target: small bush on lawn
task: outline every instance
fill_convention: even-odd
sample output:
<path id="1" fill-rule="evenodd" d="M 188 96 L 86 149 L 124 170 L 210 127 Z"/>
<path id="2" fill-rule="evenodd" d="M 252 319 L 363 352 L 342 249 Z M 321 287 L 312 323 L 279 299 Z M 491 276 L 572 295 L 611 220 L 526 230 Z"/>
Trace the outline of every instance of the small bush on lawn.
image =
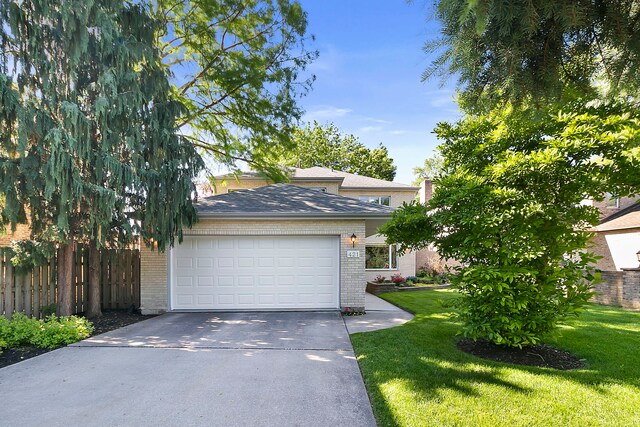
<path id="1" fill-rule="evenodd" d="M 12 348 L 22 346 L 31 346 L 43 348 L 53 348 L 76 342 L 82 339 L 89 337 L 93 329 L 91 323 L 86 319 L 75 316 L 63 317 L 58 318 L 54 315 L 50 315 L 44 320 L 30 318 L 20 313 L 16 313 L 10 321 L 0 315 L 0 348 Z"/>

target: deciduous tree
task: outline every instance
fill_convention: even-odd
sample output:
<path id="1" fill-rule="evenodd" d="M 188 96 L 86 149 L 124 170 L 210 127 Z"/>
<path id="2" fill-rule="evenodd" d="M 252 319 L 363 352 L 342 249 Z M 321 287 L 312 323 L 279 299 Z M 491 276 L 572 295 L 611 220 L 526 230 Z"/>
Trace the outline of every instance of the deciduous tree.
<path id="1" fill-rule="evenodd" d="M 389 157 L 387 148 L 380 144 L 377 148 L 369 149 L 363 145 L 356 136 L 342 133 L 334 124 L 328 124 L 323 126 L 315 122 L 303 128 L 296 129 L 293 134 L 294 148 L 290 150 L 279 151 L 276 157 L 280 163 L 290 166 L 305 168 L 316 166 L 320 166 L 337 170 L 390 181 L 394 179 L 397 167 L 393 164 L 393 160 Z"/>
<path id="2" fill-rule="evenodd" d="M 265 172 L 273 178 L 280 179 L 284 176 L 270 154 L 275 149 L 290 149 L 292 131 L 302 113 L 296 99 L 310 88 L 314 76 L 300 75 L 318 54 L 305 48 L 307 18 L 299 3 L 291 0 L 228 0 L 216 1 L 194 0 L 151 0 L 156 18 L 165 24 L 164 31 L 157 33 L 161 56 L 176 77 L 172 81 L 176 98 L 188 108 L 179 121 L 182 134 L 211 157 L 217 163 L 232 169 L 238 167 L 238 161 L 248 162 L 254 170 Z"/>
<path id="3" fill-rule="evenodd" d="M 444 142 L 440 147 L 447 171 L 437 182 L 437 189 L 426 207 L 415 203 L 401 207 L 381 230 L 390 242 L 401 244 L 401 249 L 420 249 L 434 242 L 443 257 L 455 259 L 463 263 L 451 280 L 462 295 L 457 305 L 465 337 L 489 339 L 498 344 L 518 347 L 537 343 L 563 319 L 578 312 L 592 295 L 590 288 L 595 277 L 592 265 L 594 257 L 584 250 L 590 237 L 588 228 L 598 223 L 598 209 L 580 204 L 586 194 L 601 200 L 607 191 L 630 192 L 640 184 L 640 163 L 634 155 L 640 145 L 640 115 L 636 109 L 621 107 L 586 108 L 567 114 L 548 114 L 546 120 L 533 121 L 504 112 L 466 118 L 457 124 L 441 123 L 435 131 Z M 626 171 L 632 177 L 620 177 L 620 170 Z"/>

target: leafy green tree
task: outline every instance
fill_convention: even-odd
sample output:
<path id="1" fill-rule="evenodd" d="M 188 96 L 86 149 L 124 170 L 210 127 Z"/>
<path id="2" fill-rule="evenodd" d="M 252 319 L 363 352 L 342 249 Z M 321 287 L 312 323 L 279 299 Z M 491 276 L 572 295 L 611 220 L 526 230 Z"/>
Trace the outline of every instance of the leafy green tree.
<path id="1" fill-rule="evenodd" d="M 390 242 L 401 244 L 401 249 L 420 249 L 434 242 L 443 257 L 457 260 L 462 263 L 452 281 L 462 295 L 457 304 L 459 318 L 463 321 L 463 334 L 474 339 L 487 339 L 497 344 L 518 347 L 537 343 L 563 319 L 580 311 L 592 294 L 590 288 L 595 276 L 591 265 L 595 258 L 584 249 L 591 235 L 587 230 L 598 222 L 598 209 L 580 204 L 586 194 L 602 200 L 606 191 L 630 192 L 640 184 L 640 163 L 634 155 L 640 145 L 640 111 L 623 107 L 585 107 L 572 113 L 547 115 L 546 120 L 528 120 L 505 111 L 481 116 L 470 116 L 456 124 L 440 123 L 435 133 L 445 142 L 440 146 L 447 172 L 437 182 L 437 189 L 426 207 L 415 203 L 401 207 L 381 230 Z M 632 178 L 620 178 L 620 169 L 628 172 Z"/>
<path id="2" fill-rule="evenodd" d="M 184 136 L 218 163 L 234 169 L 239 161 L 248 162 L 252 168 L 277 178 L 285 176 L 272 161 L 271 151 L 281 146 L 284 150 L 292 148 L 291 136 L 293 127 L 302 114 L 296 99 L 310 88 L 313 77 L 303 78 L 300 74 L 318 53 L 305 49 L 307 18 L 299 3 L 291 0 L 227 0 L 217 1 L 195 0 L 159 0 L 151 2 L 156 18 L 164 23 L 164 30 L 156 34 L 161 55 L 176 77 L 172 81 L 175 97 L 189 109 L 180 119 L 178 124 Z"/>
<path id="3" fill-rule="evenodd" d="M 424 74 L 425 79 L 435 75 L 457 76 L 463 104 L 468 110 L 485 111 L 497 105 L 527 103 L 544 107 L 546 103 L 580 98 L 636 96 L 640 87 L 640 44 L 637 39 L 640 32 L 640 3 L 635 0 L 592 1 L 588 0 L 537 0 L 522 2 L 455 0 L 441 0 L 436 3 L 436 17 L 442 24 L 441 38 L 427 43 L 425 49 L 430 52 L 439 52 L 439 56 Z"/>
<path id="4" fill-rule="evenodd" d="M 326 167 L 332 169 L 390 181 L 394 179 L 397 167 L 393 164 L 393 160 L 389 157 L 387 148 L 381 144 L 373 150 L 365 147 L 356 136 L 343 134 L 335 125 L 331 124 L 323 126 L 315 122 L 303 128 L 296 129 L 293 134 L 295 148 L 291 150 L 280 151 L 276 154 L 277 162 L 290 166 L 305 168 L 316 166 Z"/>
<path id="5" fill-rule="evenodd" d="M 75 242 L 89 243 L 92 249 L 90 276 L 93 314 L 99 313 L 99 278 L 95 275 L 96 250 L 103 246 L 122 247 L 139 234 L 148 245 L 152 242 L 161 250 L 181 238 L 183 226 L 189 226 L 196 220 L 191 198 L 196 194 L 192 180 L 202 168 L 202 161 L 192 145 L 176 135 L 176 121 L 184 112 L 184 107 L 172 97 L 166 68 L 154 44 L 162 23 L 152 19 L 144 7 L 131 2 L 69 0 L 58 2 L 42 0 L 0 0 L 0 159 L 0 191 L 5 200 L 1 216 L 2 222 L 14 227 L 28 218 L 34 240 L 58 246 L 58 315 L 71 315 L 71 272 Z"/>
<path id="6" fill-rule="evenodd" d="M 440 155 L 436 154 L 435 155 L 424 160 L 423 166 L 414 167 L 413 172 L 415 178 L 412 185 L 419 186 L 425 179 L 433 180 L 442 173 L 444 166 L 444 159 Z"/>

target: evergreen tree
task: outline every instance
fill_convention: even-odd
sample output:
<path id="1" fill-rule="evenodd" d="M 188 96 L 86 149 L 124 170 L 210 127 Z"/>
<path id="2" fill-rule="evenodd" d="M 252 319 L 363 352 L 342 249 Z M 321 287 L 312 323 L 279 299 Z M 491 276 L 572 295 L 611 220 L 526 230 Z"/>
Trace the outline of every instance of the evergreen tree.
<path id="1" fill-rule="evenodd" d="M 93 314 L 99 314 L 99 288 L 95 271 L 96 251 L 103 246 L 123 247 L 139 234 L 146 244 L 154 243 L 161 250 L 182 237 L 182 227 L 191 225 L 195 220 L 193 179 L 202 167 L 202 161 L 192 146 L 176 134 L 176 119 L 184 112 L 184 107 L 172 98 L 166 69 L 154 44 L 162 23 L 151 19 L 146 9 L 135 3 L 104 0 L 66 0 L 62 2 L 46 0 L 0 0 L 0 191 L 5 200 L 1 221 L 14 227 L 28 218 L 34 240 L 53 242 L 58 248 L 58 314 L 71 314 L 71 273 L 73 248 L 76 242 L 90 243 L 92 254 L 91 280 Z"/>
<path id="2" fill-rule="evenodd" d="M 470 111 L 481 111 L 509 102 L 513 104 L 530 102 L 539 107 L 544 107 L 546 103 L 578 98 L 636 96 L 640 87 L 640 38 L 640 3 L 636 0 L 612 0 L 602 1 L 580 0 L 561 0 L 503 1 L 441 0 L 436 3 L 436 16 L 443 26 L 440 39 L 428 42 L 425 50 L 441 54 L 424 74 L 425 79 L 435 75 L 457 76 L 464 106 Z"/>

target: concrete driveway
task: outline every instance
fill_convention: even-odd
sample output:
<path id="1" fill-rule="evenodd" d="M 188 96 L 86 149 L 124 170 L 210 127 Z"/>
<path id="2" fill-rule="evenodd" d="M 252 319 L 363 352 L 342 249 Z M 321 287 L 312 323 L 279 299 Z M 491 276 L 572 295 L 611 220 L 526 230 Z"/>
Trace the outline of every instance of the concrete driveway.
<path id="1" fill-rule="evenodd" d="M 0 425 L 28 426 L 81 424 L 91 426 L 197 426 L 324 426 L 337 425 L 376 426 L 363 382 L 342 317 L 336 312 L 265 312 L 261 313 L 169 313 L 0 369 L 0 394 L 3 408 Z"/>

